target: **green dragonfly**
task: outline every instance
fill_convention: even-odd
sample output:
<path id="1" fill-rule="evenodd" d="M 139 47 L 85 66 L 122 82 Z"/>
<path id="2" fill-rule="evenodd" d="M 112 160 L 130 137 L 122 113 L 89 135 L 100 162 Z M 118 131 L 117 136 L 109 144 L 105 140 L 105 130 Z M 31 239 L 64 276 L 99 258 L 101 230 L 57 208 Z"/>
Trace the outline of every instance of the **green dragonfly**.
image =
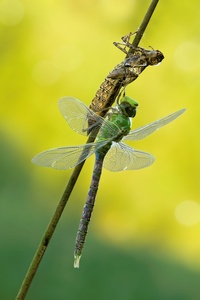
<path id="1" fill-rule="evenodd" d="M 123 140 L 140 140 L 151 134 L 158 129 L 179 117 L 186 109 L 182 109 L 154 122 L 131 131 L 131 118 L 135 117 L 138 103 L 130 97 L 124 96 L 116 107 L 110 109 L 110 111 L 106 119 L 104 119 L 96 114 L 83 103 L 76 98 L 68 97 L 61 98 L 58 104 L 60 111 L 72 129 L 78 133 L 86 136 L 91 129 L 88 125 L 88 120 L 93 120 L 93 127 L 99 131 L 95 142 L 82 145 L 56 148 L 47 150 L 35 156 L 31 161 L 35 164 L 60 170 L 65 170 L 74 167 L 95 153 L 95 160 L 93 173 L 86 203 L 83 210 L 77 234 L 74 255 L 74 267 L 78 268 L 87 232 L 88 227 L 93 209 L 100 179 L 102 167 L 115 172 L 125 170 L 137 170 L 151 165 L 154 161 L 154 156 L 149 153 L 134 149 L 121 141 Z"/>

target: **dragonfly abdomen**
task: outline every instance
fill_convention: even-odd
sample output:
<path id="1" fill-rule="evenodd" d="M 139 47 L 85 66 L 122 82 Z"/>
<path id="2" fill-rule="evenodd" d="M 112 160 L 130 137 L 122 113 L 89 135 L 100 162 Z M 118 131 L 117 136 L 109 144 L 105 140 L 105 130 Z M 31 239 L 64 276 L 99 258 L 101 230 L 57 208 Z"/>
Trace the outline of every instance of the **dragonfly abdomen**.
<path id="1" fill-rule="evenodd" d="M 101 174 L 103 165 L 103 160 L 107 152 L 106 150 L 104 154 L 104 152 L 97 153 L 95 162 L 94 167 L 93 174 L 88 195 L 87 200 L 84 206 L 81 219 L 79 225 L 78 232 L 77 232 L 75 248 L 74 255 L 74 267 L 77 268 L 79 267 L 79 263 L 82 252 L 84 245 L 87 233 L 88 227 L 91 217 L 94 205 L 97 192 L 99 184 Z"/>

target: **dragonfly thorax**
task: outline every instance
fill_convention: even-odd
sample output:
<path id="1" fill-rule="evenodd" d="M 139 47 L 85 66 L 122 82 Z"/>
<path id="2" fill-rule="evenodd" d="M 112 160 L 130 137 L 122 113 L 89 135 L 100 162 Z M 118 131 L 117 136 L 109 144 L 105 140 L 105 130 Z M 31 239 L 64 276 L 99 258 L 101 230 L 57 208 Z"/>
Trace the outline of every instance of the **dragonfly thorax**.
<path id="1" fill-rule="evenodd" d="M 130 133 L 131 126 L 131 122 L 130 118 L 122 114 L 116 113 L 114 113 L 109 116 L 109 121 L 116 126 L 117 126 L 118 129 L 120 129 L 117 134 L 115 139 L 113 140 L 116 142 L 120 141 L 124 136 L 128 135 L 129 131 Z"/>

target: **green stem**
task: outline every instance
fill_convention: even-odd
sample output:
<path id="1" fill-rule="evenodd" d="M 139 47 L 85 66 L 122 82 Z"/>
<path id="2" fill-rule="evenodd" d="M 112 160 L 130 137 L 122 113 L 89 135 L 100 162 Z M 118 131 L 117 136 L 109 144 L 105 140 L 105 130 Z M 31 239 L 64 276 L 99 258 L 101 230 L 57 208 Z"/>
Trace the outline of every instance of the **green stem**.
<path id="1" fill-rule="evenodd" d="M 32 281 L 38 268 L 44 254 L 47 248 L 51 238 L 52 237 L 60 218 L 72 191 L 80 173 L 85 162 L 85 160 L 75 167 L 75 168 L 68 182 L 67 186 L 55 211 L 46 229 L 38 247 L 33 258 L 25 277 L 23 281 L 17 296 L 15 300 L 21 300 L 25 299 L 25 297 L 30 287 Z M 88 137 L 87 143 L 92 143 L 95 139 L 95 135 L 93 135 Z"/>
<path id="2" fill-rule="evenodd" d="M 72 191 L 78 178 L 85 161 L 76 166 L 70 178 L 66 188 L 60 201 L 57 206 L 56 210 L 51 219 L 49 224 L 46 229 L 41 241 L 36 251 L 28 270 L 23 281 L 19 291 L 17 295 L 16 300 L 21 300 L 25 299 L 25 297 L 31 285 L 33 279 L 36 273 L 41 261 L 56 227 Z M 133 42 L 133 46 L 137 46 L 139 43 L 156 6 L 159 0 L 152 0 L 152 1 L 142 22 L 137 33 Z M 95 135 L 92 135 L 92 137 L 89 137 L 87 143 L 95 141 Z"/>

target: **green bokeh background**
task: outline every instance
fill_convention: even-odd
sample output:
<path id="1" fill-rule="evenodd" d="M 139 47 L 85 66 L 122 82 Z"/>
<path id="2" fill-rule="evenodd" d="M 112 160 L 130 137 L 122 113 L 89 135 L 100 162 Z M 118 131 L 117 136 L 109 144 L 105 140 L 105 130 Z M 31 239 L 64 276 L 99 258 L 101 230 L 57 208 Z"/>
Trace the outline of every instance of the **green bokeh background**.
<path id="1" fill-rule="evenodd" d="M 200 187 L 199 180 L 200 172 L 199 105 L 200 65 L 200 18 L 199 1 L 160 1 L 140 45 L 146 48 L 151 46 L 164 52 L 165 58 L 160 66 L 147 68 L 141 76 L 127 88 L 127 94 L 139 102 L 138 112 L 132 127 L 138 127 L 162 117 L 183 107 L 187 108 L 186 114 L 142 142 L 130 143 L 134 147 L 152 153 L 157 157 L 154 165 L 146 169 L 115 173 L 104 170 L 101 181 L 87 241 L 79 270 L 73 269 L 73 251 L 77 227 L 91 178 L 93 157 L 86 163 L 30 289 L 26 299 L 71 299 L 99 299 L 198 300 L 200 292 Z M 124 54 L 112 45 L 112 41 L 120 41 L 120 37 L 137 29 L 150 2 L 146 0 L 85 0 L 33 1 L 1 0 L 0 5 L 0 124 L 0 179 L 0 253 L 0 299 L 14 299 L 44 231 L 56 207 L 72 171 L 61 172 L 32 165 L 31 158 L 45 149 L 61 146 L 82 144 L 86 140 L 70 129 L 58 111 L 57 100 L 63 96 L 74 96 L 88 105 L 102 81 L 112 68 L 124 58 Z"/>

